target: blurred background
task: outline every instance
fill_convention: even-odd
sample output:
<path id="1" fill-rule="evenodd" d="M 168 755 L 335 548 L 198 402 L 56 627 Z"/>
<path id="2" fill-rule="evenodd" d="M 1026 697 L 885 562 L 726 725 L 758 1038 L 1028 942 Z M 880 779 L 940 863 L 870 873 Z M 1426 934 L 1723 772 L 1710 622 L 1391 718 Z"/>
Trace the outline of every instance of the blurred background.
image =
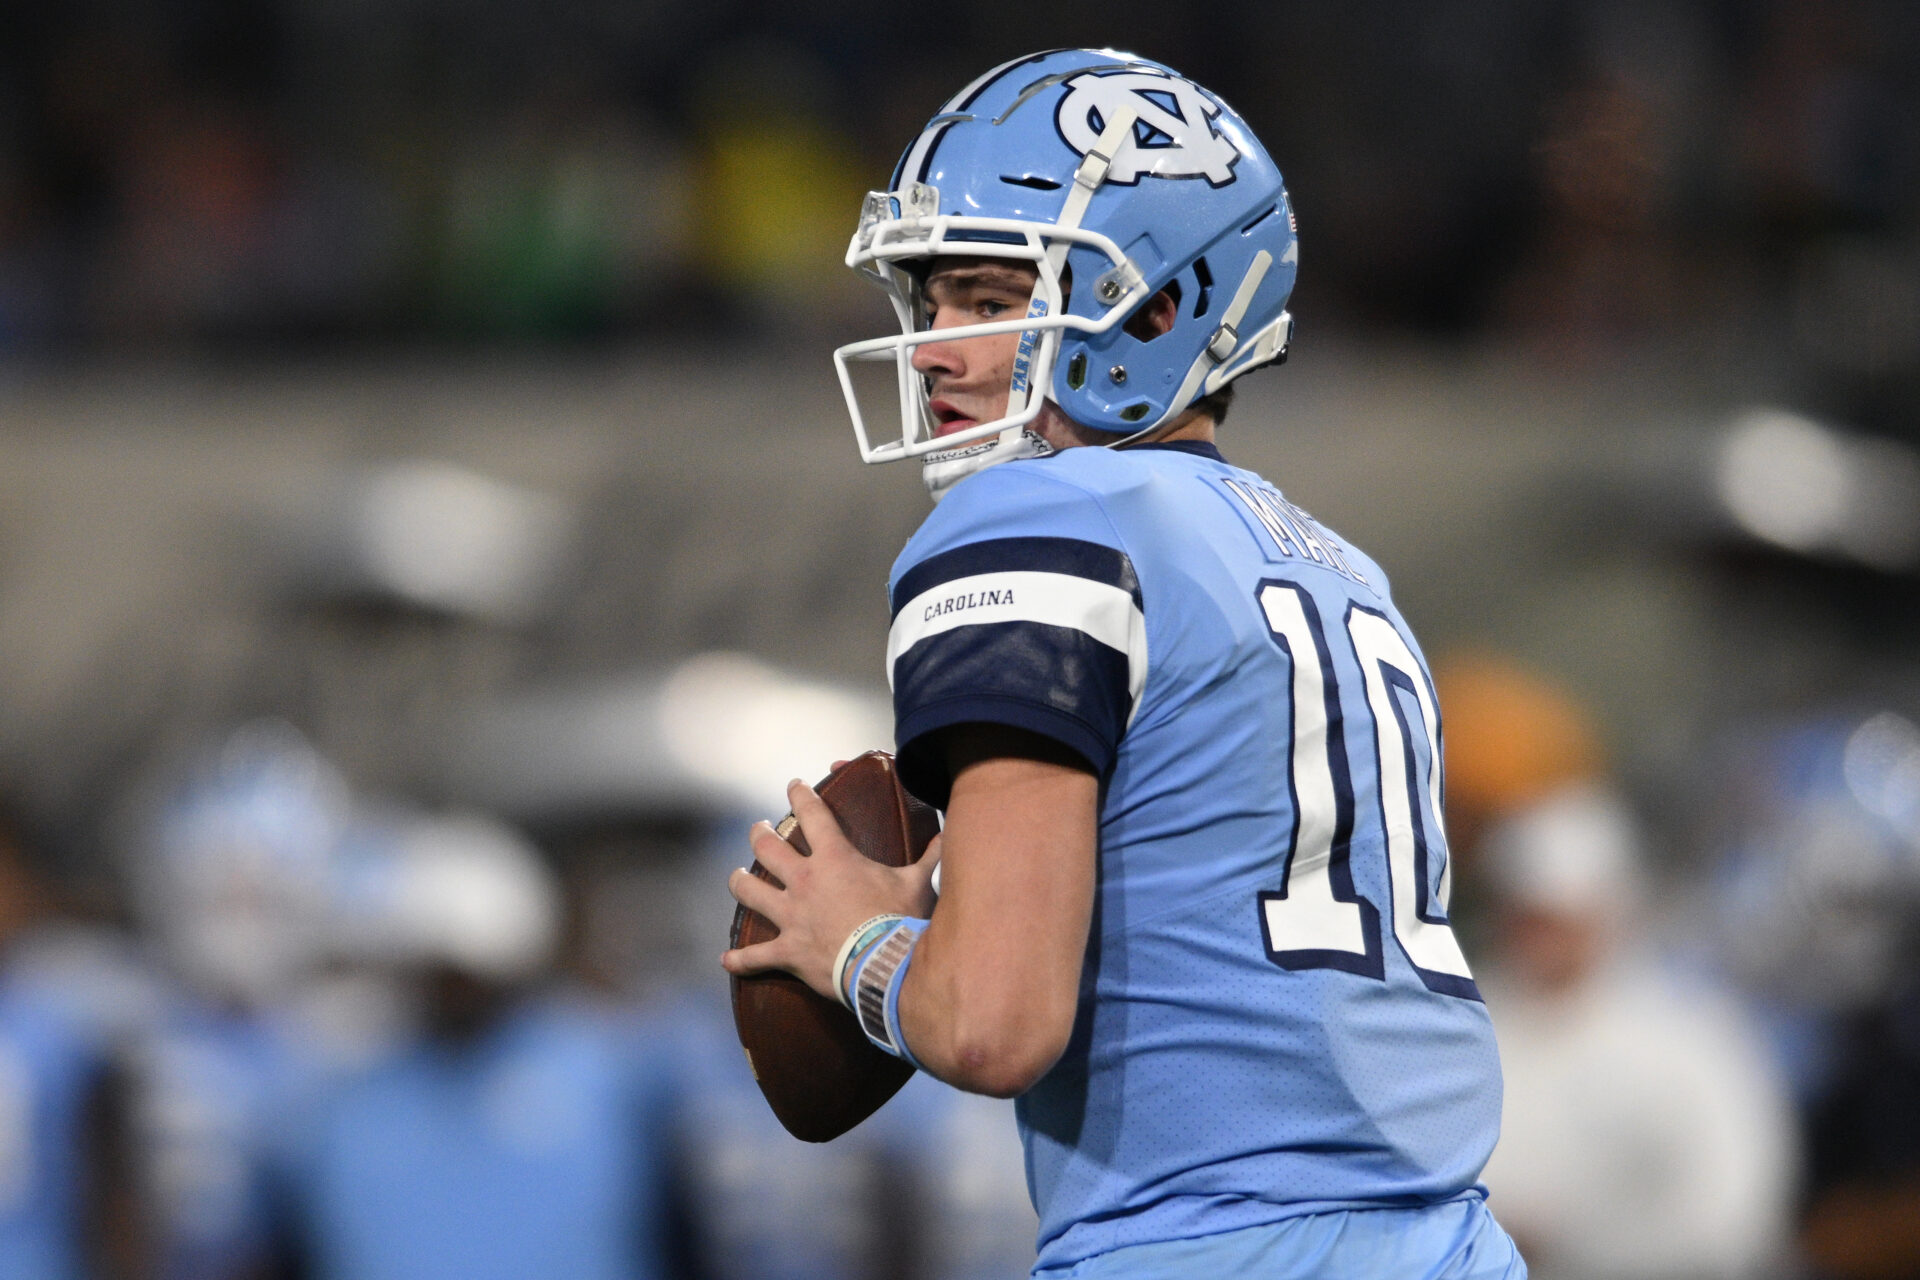
<path id="1" fill-rule="evenodd" d="M 1892 0 L 1220 4 L 1189 13 L 1131 1 L 962 7 L 405 0 L 77 0 L 0 9 L 0 1277 L 986 1277 L 1024 1274 L 1033 1230 L 1008 1108 L 918 1082 L 849 1140 L 805 1148 L 771 1121 L 734 1045 L 716 960 L 747 822 L 780 811 L 783 780 L 888 739 L 882 612 L 886 567 L 927 506 L 913 469 L 859 467 L 827 354 L 893 321 L 839 262 L 859 205 L 932 109 L 985 67 L 1041 47 L 1106 43 L 1170 62 L 1235 104 L 1289 175 L 1305 248 L 1292 361 L 1244 384 L 1223 447 L 1382 562 L 1435 667 L 1446 721 L 1456 912 L 1501 1034 L 1510 1095 L 1492 1202 L 1543 1276 L 1920 1276 L 1920 9 Z"/>

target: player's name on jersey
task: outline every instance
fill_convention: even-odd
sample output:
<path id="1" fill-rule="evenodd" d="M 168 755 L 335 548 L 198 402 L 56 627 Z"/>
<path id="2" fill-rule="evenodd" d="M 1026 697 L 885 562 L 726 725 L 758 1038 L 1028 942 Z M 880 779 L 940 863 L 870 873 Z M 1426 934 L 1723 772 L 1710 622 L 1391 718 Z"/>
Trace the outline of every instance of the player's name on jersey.
<path id="1" fill-rule="evenodd" d="M 1311 516 L 1270 487 L 1225 478 L 1221 482 L 1249 510 L 1266 533 L 1273 548 L 1286 557 L 1304 559 L 1327 567 L 1363 585 L 1367 585 L 1367 579 L 1349 563 L 1337 539 Z"/>

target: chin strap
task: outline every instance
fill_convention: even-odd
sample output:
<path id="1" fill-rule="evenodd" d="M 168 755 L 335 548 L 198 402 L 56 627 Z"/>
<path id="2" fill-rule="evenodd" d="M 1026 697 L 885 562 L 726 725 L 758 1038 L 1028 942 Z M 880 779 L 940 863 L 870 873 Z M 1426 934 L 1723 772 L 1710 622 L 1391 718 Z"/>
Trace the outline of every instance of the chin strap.
<path id="1" fill-rule="evenodd" d="M 955 484 L 973 473 L 998 463 L 1020 459 L 1047 456 L 1055 451 L 1042 437 L 1024 427 L 1015 427 L 992 438 L 947 451 L 923 455 L 923 478 L 934 502 L 938 503 Z"/>

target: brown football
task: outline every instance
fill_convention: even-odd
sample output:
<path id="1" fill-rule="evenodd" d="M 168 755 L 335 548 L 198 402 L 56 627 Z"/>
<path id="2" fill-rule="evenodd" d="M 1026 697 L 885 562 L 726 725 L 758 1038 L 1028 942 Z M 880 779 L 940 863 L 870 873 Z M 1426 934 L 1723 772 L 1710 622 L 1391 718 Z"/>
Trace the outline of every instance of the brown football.
<path id="1" fill-rule="evenodd" d="M 885 1103 L 911 1076 L 913 1068 L 870 1044 L 847 1008 L 814 992 L 802 980 L 782 972 L 731 978 L 732 1007 L 737 1031 L 755 1078 L 777 1118 L 797 1139 L 824 1143 L 850 1130 Z M 917 861 L 939 830 L 937 812 L 909 795 L 900 784 L 891 754 L 872 750 L 835 770 L 815 788 L 853 845 L 868 858 L 893 867 Z M 777 927 L 745 906 L 736 908 L 730 937 L 735 948 L 778 937 Z M 790 813 L 775 830 L 805 856 L 811 853 L 796 818 Z M 755 860 L 750 872 L 774 884 L 779 882 Z"/>

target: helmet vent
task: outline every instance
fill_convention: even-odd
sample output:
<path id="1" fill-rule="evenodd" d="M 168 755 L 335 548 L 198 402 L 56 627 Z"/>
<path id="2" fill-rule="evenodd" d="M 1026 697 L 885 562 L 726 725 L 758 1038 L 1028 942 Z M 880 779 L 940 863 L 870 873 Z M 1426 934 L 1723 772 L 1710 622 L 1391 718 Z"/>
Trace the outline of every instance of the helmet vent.
<path id="1" fill-rule="evenodd" d="M 1278 211 L 1277 203 L 1268 208 L 1243 226 L 1240 231 L 1242 235 L 1247 235 L 1268 218 L 1275 215 Z"/>
<path id="2" fill-rule="evenodd" d="M 1070 389 L 1076 391 L 1082 389 L 1086 385 L 1087 359 L 1085 352 L 1075 353 L 1069 363 L 1067 373 L 1067 382 Z"/>
<path id="3" fill-rule="evenodd" d="M 1119 416 L 1123 420 L 1129 422 L 1138 422 L 1145 418 L 1150 411 L 1151 406 L 1146 402 L 1142 401 L 1128 406 L 1120 412 Z"/>
<path id="4" fill-rule="evenodd" d="M 1046 191 L 1058 190 L 1062 185 L 1059 181 L 1037 175 L 1026 175 L 1020 176 L 1002 175 L 1001 181 L 1011 185 Z"/>
<path id="5" fill-rule="evenodd" d="M 1208 311 L 1213 283 L 1211 271 L 1204 257 L 1195 259 L 1194 269 L 1197 285 L 1196 297 L 1193 317 L 1197 319 L 1205 315 Z"/>

